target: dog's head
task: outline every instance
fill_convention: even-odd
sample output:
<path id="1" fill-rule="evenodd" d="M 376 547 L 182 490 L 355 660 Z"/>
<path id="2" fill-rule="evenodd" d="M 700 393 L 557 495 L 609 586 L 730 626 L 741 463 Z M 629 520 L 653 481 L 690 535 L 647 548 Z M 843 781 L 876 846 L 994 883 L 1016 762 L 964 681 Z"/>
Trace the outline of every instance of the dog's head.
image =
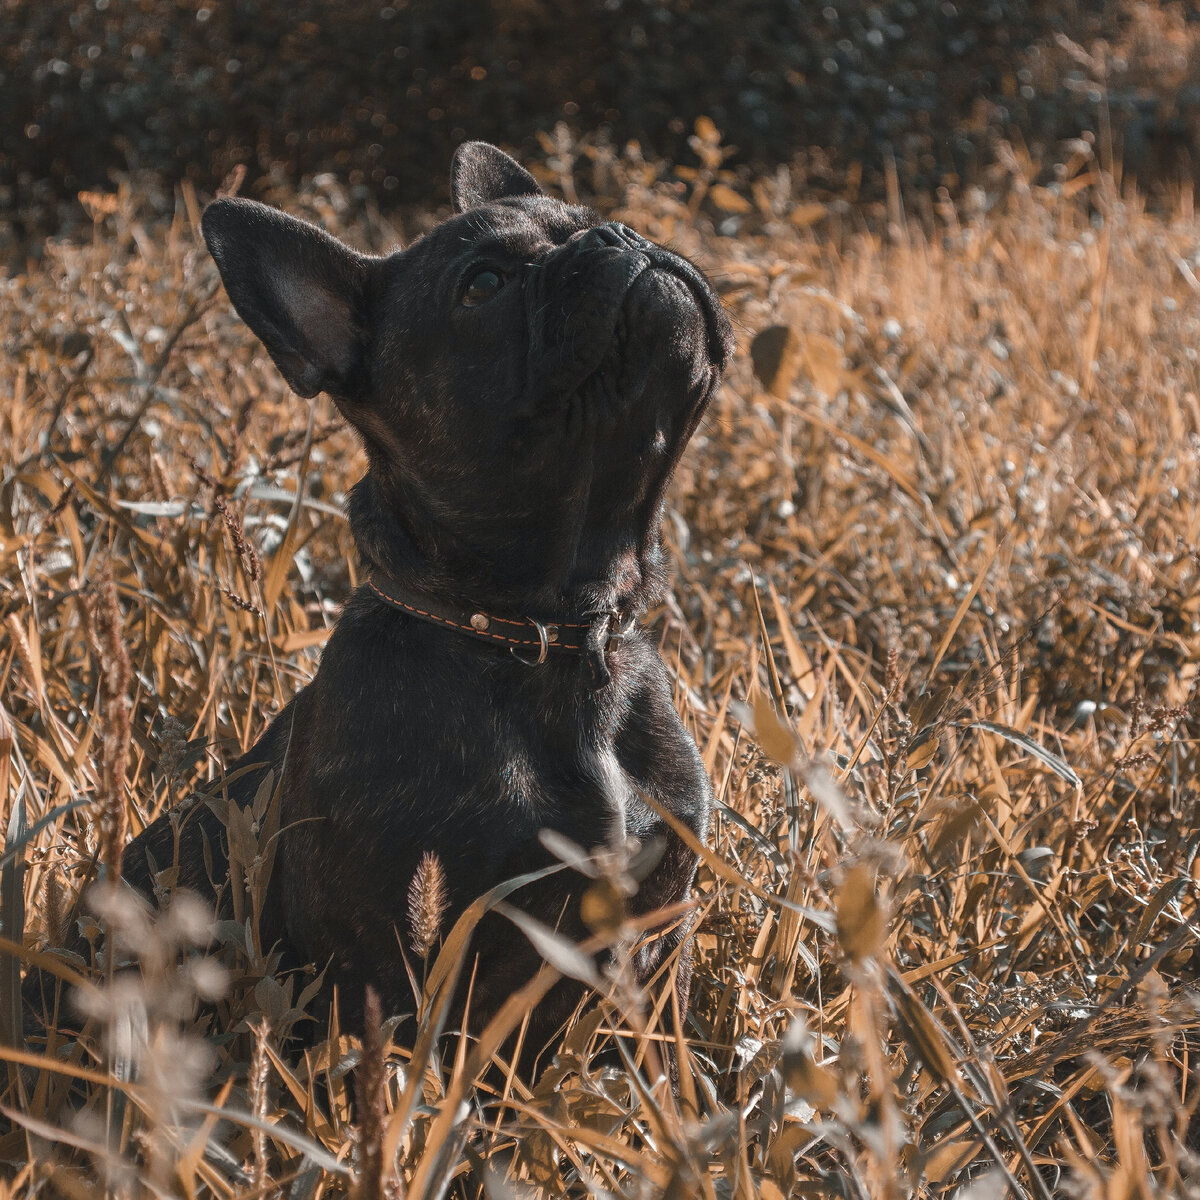
<path id="1" fill-rule="evenodd" d="M 366 559 L 441 592 L 551 613 L 585 595 L 628 605 L 646 601 L 660 582 L 658 529 L 664 488 L 732 352 L 731 325 L 704 276 L 688 261 L 585 209 L 545 197 L 532 176 L 492 145 L 468 142 L 455 154 L 452 191 L 457 214 L 409 247 L 382 259 L 361 255 L 312 226 L 249 200 L 219 200 L 204 212 L 203 233 L 235 308 L 264 344 L 292 389 L 305 398 L 326 390 L 364 439 L 371 466 L 351 505 L 356 536 Z"/>

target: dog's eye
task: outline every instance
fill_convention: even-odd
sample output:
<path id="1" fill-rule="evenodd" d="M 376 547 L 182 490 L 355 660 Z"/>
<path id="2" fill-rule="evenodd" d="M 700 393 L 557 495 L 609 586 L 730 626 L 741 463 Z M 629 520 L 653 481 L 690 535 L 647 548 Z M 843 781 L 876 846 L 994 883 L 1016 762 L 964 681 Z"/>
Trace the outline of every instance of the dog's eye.
<path id="1" fill-rule="evenodd" d="M 480 305 L 493 297 L 503 288 L 505 280 L 498 272 L 492 269 L 483 269 L 471 277 L 467 283 L 462 294 L 461 303 L 465 306 L 470 307 Z"/>

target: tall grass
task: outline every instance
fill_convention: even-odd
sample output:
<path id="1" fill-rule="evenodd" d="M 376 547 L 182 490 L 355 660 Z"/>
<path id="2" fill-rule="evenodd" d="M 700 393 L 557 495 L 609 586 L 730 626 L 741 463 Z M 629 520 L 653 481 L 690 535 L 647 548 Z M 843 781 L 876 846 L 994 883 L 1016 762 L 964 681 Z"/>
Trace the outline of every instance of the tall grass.
<path id="1" fill-rule="evenodd" d="M 179 900 L 160 918 L 109 896 L 97 916 L 80 890 L 109 856 L 115 787 L 129 834 L 195 792 L 222 803 L 222 769 L 311 674 L 321 643 L 358 574 L 340 505 L 363 460 L 329 403 L 296 401 L 223 299 L 197 236 L 199 198 L 130 184 L 88 202 L 95 238 L 56 246 L 3 287 L 0 640 L 0 781 L 10 845 L 3 864 L 4 936 L 44 969 L 47 1033 L 22 1046 L 9 1021 L 3 1157 L 12 1194 L 511 1196 L 1194 1196 L 1197 1156 L 1197 663 L 1200 653 L 1200 246 L 1188 195 L 1153 213 L 1080 150 L 1048 188 L 1014 152 L 988 190 L 907 209 L 897 192 L 879 213 L 811 202 L 787 173 L 746 183 L 724 172 L 717 131 L 702 122 L 695 133 L 703 167 L 689 174 L 596 144 L 547 139 L 547 184 L 595 190 L 602 210 L 697 257 L 719 282 L 744 350 L 674 482 L 666 528 L 677 571 L 671 600 L 652 619 L 720 802 L 694 900 L 698 950 L 691 1014 L 681 1026 L 666 987 L 640 993 L 623 972 L 595 979 L 589 956 L 533 927 L 548 968 L 476 1037 L 443 1026 L 470 923 L 450 929 L 398 892 L 399 927 L 412 924 L 422 1032 L 414 1046 L 393 1044 L 391 1013 L 372 1013 L 365 1047 L 342 1031 L 336 1007 L 314 1034 L 310 1010 L 320 978 L 282 971 L 253 928 L 270 849 L 272 785 L 228 821 L 239 876 L 208 961 L 179 955 L 206 935 Z M 496 1050 L 558 973 L 587 975 L 598 991 L 533 1078 L 519 1076 Z M 301 195 L 267 195 L 372 250 L 415 235 L 433 215 L 390 224 L 323 177 Z M 622 887 L 622 863 L 596 863 L 598 936 L 628 950 L 640 932 L 599 902 Z M 78 921 L 93 936 L 95 962 L 57 952 Z M 317 1043 L 298 1062 L 281 1048 L 301 1028 Z M 0 1013 L 14 1004 L 12 973 L 0 976 Z M 82 1015 L 54 979 L 82 984 Z M 680 1064 L 677 1096 L 666 1081 L 668 1046 Z M 129 961 L 141 949 L 141 976 L 105 970 Z"/>

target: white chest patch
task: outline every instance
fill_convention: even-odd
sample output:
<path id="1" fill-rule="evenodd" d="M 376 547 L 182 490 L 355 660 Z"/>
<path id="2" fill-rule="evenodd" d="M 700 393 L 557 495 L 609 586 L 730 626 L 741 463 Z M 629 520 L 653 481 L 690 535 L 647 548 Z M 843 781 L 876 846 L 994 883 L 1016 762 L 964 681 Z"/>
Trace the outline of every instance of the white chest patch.
<path id="1" fill-rule="evenodd" d="M 610 748 L 600 754 L 598 761 L 601 777 L 600 782 L 610 809 L 609 816 L 608 841 L 611 846 L 622 845 L 626 837 L 626 814 L 632 795 L 628 779 L 619 764 L 615 751 Z"/>

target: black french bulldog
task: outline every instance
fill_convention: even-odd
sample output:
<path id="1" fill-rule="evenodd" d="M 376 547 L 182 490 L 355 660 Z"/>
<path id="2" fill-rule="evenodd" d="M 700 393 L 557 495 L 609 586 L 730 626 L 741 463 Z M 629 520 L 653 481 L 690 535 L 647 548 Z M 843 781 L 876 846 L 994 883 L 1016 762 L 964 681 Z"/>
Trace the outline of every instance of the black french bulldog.
<path id="1" fill-rule="evenodd" d="M 712 795 L 696 746 L 674 710 L 665 666 L 636 618 L 665 587 L 659 529 L 665 488 L 732 352 L 730 323 L 704 277 L 690 262 L 591 212 L 544 196 L 532 176 L 492 145 L 467 143 L 452 165 L 456 215 L 405 250 L 380 259 L 360 255 L 312 226 L 246 199 L 219 199 L 203 215 L 203 233 L 234 306 L 300 397 L 327 391 L 364 440 L 370 467 L 349 501 L 351 527 L 369 579 L 349 600 L 313 679 L 278 716 L 240 765 L 260 764 L 230 785 L 231 799 L 247 805 L 268 768 L 280 783 L 280 834 L 262 939 L 323 968 L 353 1020 L 369 983 L 389 1013 L 411 1013 L 415 1005 L 401 948 L 408 945 L 406 893 L 422 855 L 433 850 L 444 867 L 450 903 L 443 929 L 491 886 L 553 861 L 538 837 L 555 830 L 589 851 L 629 837 L 665 847 L 632 902 L 643 915 L 688 897 L 697 856 L 642 797 L 647 796 L 703 839 Z M 472 1023 L 480 1023 L 538 969 L 540 956 L 512 923 L 494 914 L 477 928 L 469 947 Z M 222 884 L 224 827 L 211 810 L 199 805 L 179 820 L 178 884 L 211 897 Z M 512 902 L 572 939 L 583 940 L 580 874 L 564 870 L 513 893 Z M 150 870 L 173 862 L 176 832 L 169 815 L 148 828 L 125 852 L 125 878 L 150 893 Z M 526 1044 L 545 1043 L 582 993 L 564 984 L 539 1007 Z M 690 933 L 685 921 L 648 943 L 634 963 L 643 980 Z M 679 956 L 678 1001 L 685 1011 L 692 957 L 686 943 Z"/>

